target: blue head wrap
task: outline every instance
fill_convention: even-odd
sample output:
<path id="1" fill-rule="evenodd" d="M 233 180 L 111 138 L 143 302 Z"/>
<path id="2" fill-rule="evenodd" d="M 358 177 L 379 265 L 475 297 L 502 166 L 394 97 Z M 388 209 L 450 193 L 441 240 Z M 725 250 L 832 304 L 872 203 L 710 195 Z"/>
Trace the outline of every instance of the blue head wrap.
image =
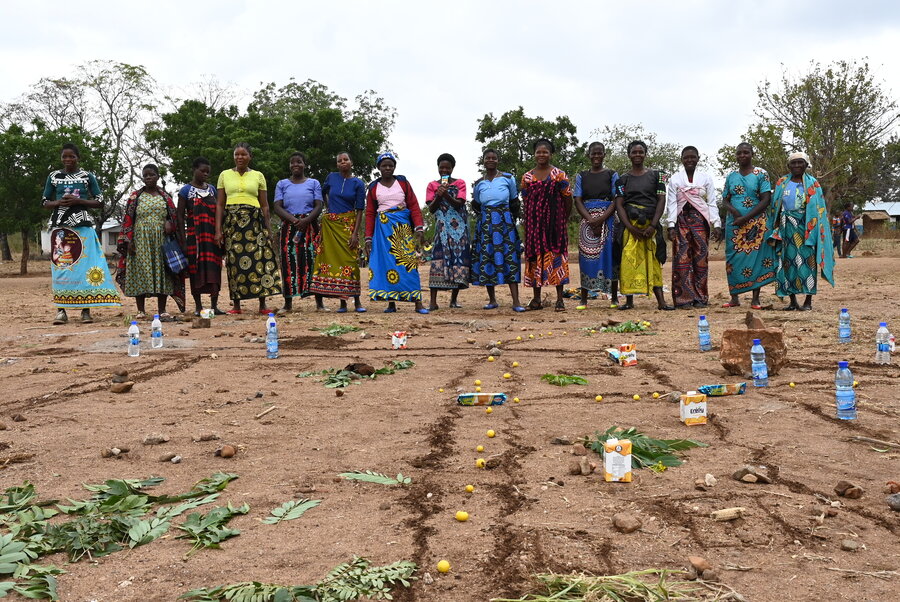
<path id="1" fill-rule="evenodd" d="M 376 160 L 376 167 L 380 165 L 381 162 L 385 159 L 391 159 L 396 165 L 397 160 L 394 154 L 388 151 L 383 153 L 379 154 Z"/>

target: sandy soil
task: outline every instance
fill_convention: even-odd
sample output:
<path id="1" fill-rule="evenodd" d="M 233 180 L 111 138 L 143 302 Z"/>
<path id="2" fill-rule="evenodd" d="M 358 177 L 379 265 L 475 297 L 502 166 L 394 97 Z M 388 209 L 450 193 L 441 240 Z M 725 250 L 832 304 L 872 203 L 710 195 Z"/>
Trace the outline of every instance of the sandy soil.
<path id="1" fill-rule="evenodd" d="M 696 343 L 697 311 L 660 312 L 645 298 L 628 317 L 652 321 L 652 332 L 633 336 L 587 333 L 582 329 L 624 317 L 596 302 L 585 312 L 532 312 L 514 315 L 504 294 L 500 311 L 482 312 L 483 290 L 470 289 L 459 296 L 465 308 L 415 316 L 409 305 L 388 316 L 373 302 L 368 314 L 315 314 L 308 299 L 281 322 L 282 358 L 266 361 L 263 344 L 244 341 L 263 334 L 264 318 L 249 315 L 216 318 L 211 329 L 166 325 L 167 347 L 129 359 L 125 346 L 126 315 L 135 312 L 132 299 L 122 310 L 98 310 L 96 324 L 53 327 L 47 266 L 35 261 L 35 277 L 11 277 L 16 264 L 0 265 L 0 378 L 3 382 L 0 488 L 32 481 L 43 498 L 87 498 L 81 485 L 111 478 L 166 477 L 160 492 L 180 492 L 217 470 L 240 474 L 219 500 L 250 504 L 252 512 L 231 521 L 242 535 L 185 559 L 189 544 L 170 535 L 143 547 L 73 564 L 53 557 L 68 573 L 59 577 L 62 601 L 169 601 L 191 588 L 248 580 L 296 584 L 314 582 L 337 564 L 360 554 L 379 564 L 412 559 L 435 580 L 398 594 L 400 600 L 468 602 L 527 593 L 533 572 L 578 570 L 606 574 L 653 567 L 683 568 L 692 553 L 710 559 L 722 581 L 751 600 L 895 600 L 900 573 L 886 580 L 847 571 L 900 571 L 900 514 L 887 508 L 882 488 L 887 480 L 900 480 L 900 449 L 881 453 L 849 436 L 900 441 L 900 367 L 873 364 L 873 339 L 878 320 L 900 327 L 898 259 L 863 257 L 838 261 L 838 288 L 820 287 L 813 313 L 760 312 L 765 321 L 784 326 L 790 363 L 766 388 L 710 401 L 711 424 L 686 428 L 677 419 L 677 405 L 650 395 L 736 379 L 725 374 L 716 352 L 699 353 Z M 569 476 L 570 447 L 550 444 L 553 437 L 589 435 L 613 425 L 634 426 L 654 437 L 692 437 L 710 445 L 686 453 L 687 464 L 659 474 L 640 470 L 633 484 L 607 484 L 596 476 Z M 348 387 L 343 397 L 298 373 L 365 361 L 378 367 L 390 359 L 413 359 L 415 368 Z M 834 420 L 833 375 L 838 360 L 847 358 L 859 382 L 860 416 L 855 423 Z M 716 341 L 724 328 L 743 323 L 744 311 L 718 308 L 726 300 L 723 262 L 711 265 L 714 308 L 707 310 Z M 471 389 L 476 378 L 486 391 L 503 391 L 522 400 L 494 409 L 457 407 L 456 392 Z M 300 496 L 323 500 L 299 520 L 271 526 L 258 521 L 283 502 Z M 395 487 L 335 480 L 339 472 L 365 469 L 412 476 L 412 486 Z M 626 340 L 637 343 L 639 366 L 621 369 L 605 359 L 603 348 Z M 775 478 L 770 486 L 732 481 L 731 473 L 746 463 L 764 464 Z M 362 340 L 357 332 L 330 339 L 309 329 L 333 322 L 359 325 L 373 336 Z M 539 380 L 542 373 L 559 371 L 584 375 L 590 386 L 555 387 Z M 609 518 L 619 510 L 637 514 L 644 526 L 628 536 L 616 532 Z M 853 315 L 854 342 L 841 346 L 836 339 L 837 312 L 844 305 Z M 137 384 L 127 395 L 108 392 L 112 371 L 126 367 Z M 837 499 L 832 488 L 844 478 L 866 489 L 860 500 Z M 709 511 L 743 505 L 747 516 L 734 522 L 713 522 Z M 823 508 L 820 497 L 841 501 L 836 515 L 817 525 L 812 513 Z M 408 351 L 390 351 L 390 330 L 410 330 Z M 241 447 L 236 457 L 224 460 L 212 454 L 224 441 Z M 172 437 L 165 445 L 146 447 L 140 440 L 153 431 Z M 693 483 L 709 472 L 719 480 L 710 491 L 697 491 Z M 130 446 L 125 458 L 102 459 L 101 448 Z M 499 458 L 500 466 L 488 471 L 474 467 L 476 457 Z M 192 443 L 192 434 L 215 431 L 223 441 Z M 503 340 L 497 362 L 486 362 L 488 344 Z M 165 451 L 183 455 L 181 465 L 157 461 Z M 452 572 L 441 576 L 433 569 L 440 558 L 452 562 Z M 861 544 L 855 553 L 840 549 L 846 538 Z M 468 523 L 453 520 L 460 508 L 471 514 Z M 274 403 L 278 408 L 259 420 L 253 417 Z M 781 306 L 768 289 L 763 300 Z"/>

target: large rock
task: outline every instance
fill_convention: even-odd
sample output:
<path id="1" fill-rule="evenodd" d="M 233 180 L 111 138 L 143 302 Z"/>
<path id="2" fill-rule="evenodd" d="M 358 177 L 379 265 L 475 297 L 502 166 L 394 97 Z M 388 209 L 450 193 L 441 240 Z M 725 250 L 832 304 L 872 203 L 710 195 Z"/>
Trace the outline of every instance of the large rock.
<path id="1" fill-rule="evenodd" d="M 787 348 L 784 342 L 783 331 L 779 328 L 770 327 L 762 329 L 728 329 L 723 332 L 720 357 L 721 364 L 729 374 L 743 376 L 748 375 L 751 371 L 750 349 L 753 339 L 760 339 L 766 353 L 769 376 L 777 375 L 787 362 Z"/>

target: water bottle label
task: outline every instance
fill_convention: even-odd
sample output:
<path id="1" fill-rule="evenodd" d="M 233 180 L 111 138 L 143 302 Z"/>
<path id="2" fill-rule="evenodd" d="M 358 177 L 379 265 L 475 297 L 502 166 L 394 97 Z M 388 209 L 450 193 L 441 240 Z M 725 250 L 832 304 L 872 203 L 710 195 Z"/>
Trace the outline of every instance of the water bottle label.
<path id="1" fill-rule="evenodd" d="M 138 337 L 132 337 L 130 340 L 130 344 L 133 345 L 139 345 L 139 341 L 140 341 Z"/>
<path id="2" fill-rule="evenodd" d="M 849 339 L 851 336 L 851 329 L 848 327 L 840 327 L 839 330 L 839 337 L 843 339 Z"/>
<path id="3" fill-rule="evenodd" d="M 891 349 L 890 348 L 890 343 L 888 342 L 879 342 L 877 345 L 877 351 L 880 352 L 885 352 L 890 353 Z"/>
<path id="4" fill-rule="evenodd" d="M 752 371 L 753 378 L 756 380 L 761 379 L 765 379 L 768 377 L 767 370 L 767 366 L 764 364 L 760 366 L 753 366 Z"/>
<path id="5" fill-rule="evenodd" d="M 158 338 L 163 336 L 163 333 L 160 331 L 156 331 L 152 332 L 151 336 L 155 338 Z"/>

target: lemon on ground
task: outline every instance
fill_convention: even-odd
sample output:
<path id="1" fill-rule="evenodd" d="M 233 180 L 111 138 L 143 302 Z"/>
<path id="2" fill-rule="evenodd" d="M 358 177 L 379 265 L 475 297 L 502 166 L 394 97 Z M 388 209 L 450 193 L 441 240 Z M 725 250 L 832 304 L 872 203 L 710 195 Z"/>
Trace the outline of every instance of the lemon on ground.
<path id="1" fill-rule="evenodd" d="M 479 468 L 485 468 L 486 464 L 486 462 L 484 458 L 478 458 L 476 461 L 476 467 Z"/>
<path id="2" fill-rule="evenodd" d="M 595 329 L 591 329 L 590 332 L 590 334 L 595 334 L 596 332 L 596 330 Z"/>
<path id="3" fill-rule="evenodd" d="M 603 398 L 602 395 L 598 395 L 596 396 L 595 397 L 595 401 L 600 402 L 604 399 Z"/>
<path id="4" fill-rule="evenodd" d="M 507 372 L 508 373 L 504 373 L 503 376 L 504 379 L 509 379 L 513 376 L 511 374 Z"/>
<path id="5" fill-rule="evenodd" d="M 548 331 L 548 336 L 552 336 L 553 334 L 553 332 L 552 331 Z"/>
<path id="6" fill-rule="evenodd" d="M 794 382 L 790 382 L 789 385 L 790 388 L 792 388 L 796 387 L 796 384 Z"/>
<path id="7" fill-rule="evenodd" d="M 473 485 L 470 484 L 465 486 L 465 490 L 470 493 L 474 492 L 475 488 Z"/>
<path id="8" fill-rule="evenodd" d="M 444 391 L 444 389 L 443 388 L 439 388 L 438 392 L 441 393 L 445 392 Z"/>
<path id="9" fill-rule="evenodd" d="M 652 398 L 657 399 L 661 396 L 660 395 L 658 392 L 653 392 L 652 394 Z"/>
<path id="10" fill-rule="evenodd" d="M 464 522 L 468 520 L 469 516 L 468 512 L 462 511 L 457 511 L 455 515 L 456 520 L 460 522 Z"/>
<path id="11" fill-rule="evenodd" d="M 517 336 L 516 339 L 517 341 L 521 341 L 522 339 L 522 337 L 521 336 Z"/>
<path id="12" fill-rule="evenodd" d="M 451 567 L 449 562 L 445 560 L 442 560 L 437 563 L 437 571 L 441 573 L 448 573 Z"/>
<path id="13" fill-rule="evenodd" d="M 479 386 L 478 386 L 476 387 L 475 388 L 475 392 L 481 392 L 482 390 L 483 389 Z"/>
<path id="14" fill-rule="evenodd" d="M 520 399 L 518 397 L 514 397 L 513 400 L 513 402 L 518 403 L 520 402 Z"/>
<path id="15" fill-rule="evenodd" d="M 854 380 L 853 385 L 854 387 L 858 385 L 859 384 L 858 381 Z"/>
<path id="16" fill-rule="evenodd" d="M 474 383 L 475 386 L 478 386 L 482 384 L 480 380 L 475 380 Z"/>
<path id="17" fill-rule="evenodd" d="M 511 365 L 513 368 L 518 367 L 519 367 L 520 364 L 516 361 L 513 361 Z"/>
<path id="18" fill-rule="evenodd" d="M 486 435 L 488 438 L 492 438 L 495 437 L 495 431 L 491 429 L 487 431 Z"/>
<path id="19" fill-rule="evenodd" d="M 529 334 L 528 337 L 530 339 L 534 339 L 534 335 L 533 334 Z"/>
<path id="20" fill-rule="evenodd" d="M 639 401 L 641 398 L 639 394 L 635 394 L 634 396 L 633 394 L 633 398 L 635 401 Z"/>
<path id="21" fill-rule="evenodd" d="M 494 362 L 495 360 L 496 359 L 492 356 L 489 356 L 487 359 L 488 362 Z"/>
<path id="22" fill-rule="evenodd" d="M 479 445 L 476 447 L 476 451 L 478 452 L 482 452 L 484 451 L 484 447 L 483 445 Z"/>
<path id="23" fill-rule="evenodd" d="M 491 407 L 487 407 L 485 410 L 485 411 L 487 414 L 491 414 L 493 412 L 493 408 Z"/>

